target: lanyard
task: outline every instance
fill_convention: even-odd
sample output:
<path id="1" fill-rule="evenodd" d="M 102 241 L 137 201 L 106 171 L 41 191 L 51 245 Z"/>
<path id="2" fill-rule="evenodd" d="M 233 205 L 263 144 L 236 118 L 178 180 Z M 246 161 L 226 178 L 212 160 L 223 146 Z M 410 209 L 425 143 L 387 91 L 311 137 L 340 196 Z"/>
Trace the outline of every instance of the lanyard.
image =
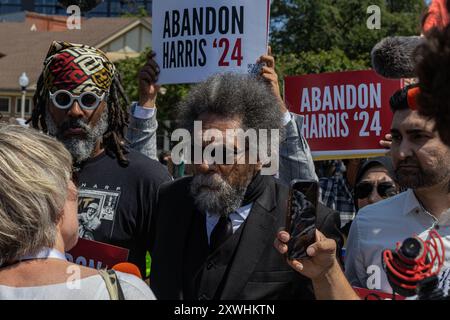
<path id="1" fill-rule="evenodd" d="M 36 254 L 34 255 L 29 255 L 22 257 L 19 261 L 31 260 L 40 259 L 46 259 L 51 258 L 56 259 L 63 260 L 67 261 L 66 255 L 57 250 L 52 248 L 44 248 Z"/>

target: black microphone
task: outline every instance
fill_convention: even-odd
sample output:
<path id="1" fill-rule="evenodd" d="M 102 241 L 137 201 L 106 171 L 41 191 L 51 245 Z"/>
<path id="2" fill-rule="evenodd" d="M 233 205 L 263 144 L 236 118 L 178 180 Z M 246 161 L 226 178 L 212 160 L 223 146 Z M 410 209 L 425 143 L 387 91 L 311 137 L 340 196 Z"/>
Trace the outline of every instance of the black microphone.
<path id="1" fill-rule="evenodd" d="M 418 299 L 421 300 L 448 300 L 444 292 L 441 288 L 437 287 L 439 286 L 439 278 L 435 275 L 428 278 L 426 278 L 420 281 L 417 286 L 417 291 Z"/>
<path id="2" fill-rule="evenodd" d="M 81 12 L 87 12 L 93 9 L 102 2 L 104 1 L 102 0 L 59 0 L 58 2 L 64 7 L 66 8 L 72 5 L 76 5 L 80 8 Z"/>
<path id="3" fill-rule="evenodd" d="M 424 42 L 425 38 L 417 36 L 410 36 L 408 37 L 402 36 L 390 37 L 385 38 L 375 45 L 371 53 L 372 65 L 375 71 L 381 76 L 392 79 L 409 78 L 416 77 L 415 68 L 415 62 L 414 55 L 416 48 Z"/>

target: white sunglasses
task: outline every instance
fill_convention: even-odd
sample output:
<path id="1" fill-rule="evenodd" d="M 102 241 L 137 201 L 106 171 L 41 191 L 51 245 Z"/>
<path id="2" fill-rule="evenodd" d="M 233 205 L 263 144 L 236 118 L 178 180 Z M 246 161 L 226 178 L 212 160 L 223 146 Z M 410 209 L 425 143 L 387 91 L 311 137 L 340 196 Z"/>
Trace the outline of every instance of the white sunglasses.
<path id="1" fill-rule="evenodd" d="M 59 90 L 53 93 L 50 92 L 50 98 L 55 106 L 60 109 L 64 110 L 70 108 L 75 100 L 76 100 L 82 109 L 87 110 L 92 110 L 96 109 L 99 105 L 101 101 L 107 98 L 107 93 L 105 92 L 100 96 L 92 92 L 85 92 L 78 96 L 75 96 L 70 92 L 66 90 Z"/>

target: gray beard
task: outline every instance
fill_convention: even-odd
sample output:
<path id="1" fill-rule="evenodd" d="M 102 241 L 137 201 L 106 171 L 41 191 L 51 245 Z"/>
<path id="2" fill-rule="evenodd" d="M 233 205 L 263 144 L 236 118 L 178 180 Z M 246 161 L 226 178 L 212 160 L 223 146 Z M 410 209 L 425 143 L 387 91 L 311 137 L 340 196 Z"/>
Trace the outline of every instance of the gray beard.
<path id="1" fill-rule="evenodd" d="M 237 210 L 241 206 L 247 187 L 248 186 L 243 186 L 233 187 L 218 174 L 209 174 L 208 175 L 200 174 L 195 175 L 191 183 L 190 190 L 191 194 L 194 198 L 196 207 L 201 211 L 222 216 L 227 215 Z M 207 186 L 214 188 L 219 188 L 214 190 L 205 187 Z"/>
<path id="2" fill-rule="evenodd" d="M 96 125 L 92 128 L 83 121 L 79 119 L 71 120 L 86 131 L 86 138 L 81 139 L 77 137 L 64 137 L 63 130 L 57 126 L 48 112 L 46 112 L 45 119 L 47 125 L 48 133 L 56 138 L 65 145 L 66 149 L 70 152 L 73 158 L 74 164 L 79 164 L 90 158 L 99 139 L 101 139 L 108 128 L 108 114 L 106 107 Z"/>

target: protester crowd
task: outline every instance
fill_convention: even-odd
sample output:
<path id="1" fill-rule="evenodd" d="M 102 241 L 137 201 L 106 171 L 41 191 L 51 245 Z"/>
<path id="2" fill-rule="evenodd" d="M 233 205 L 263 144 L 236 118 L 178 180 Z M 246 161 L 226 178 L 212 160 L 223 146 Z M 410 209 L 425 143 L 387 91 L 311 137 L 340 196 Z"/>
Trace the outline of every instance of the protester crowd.
<path id="1" fill-rule="evenodd" d="M 158 76 L 160 71 L 153 52 L 139 74 L 139 100 L 130 104 L 124 92 L 119 73 L 103 52 L 90 46 L 54 41 L 48 52 L 37 86 L 30 128 L 13 125 L 1 125 L 0 133 L 0 299 L 179 299 L 196 300 L 229 299 L 360 299 L 353 287 L 393 292 L 380 259 L 383 251 L 414 235 L 427 240 L 433 230 L 441 235 L 445 252 L 450 252 L 450 131 L 448 126 L 450 93 L 450 27 L 432 28 L 428 19 L 425 40 L 415 53 L 417 82 L 396 92 L 390 101 L 393 118 L 389 134 L 380 143 L 389 151 L 385 156 L 367 159 L 351 159 L 314 162 L 307 141 L 302 134 L 303 116 L 288 111 L 281 95 L 274 60 L 270 50 L 257 61 L 264 64 L 259 75 L 218 74 L 194 86 L 176 108 L 180 127 L 194 135 L 194 121 L 202 121 L 203 130 L 214 129 L 223 134 L 230 129 L 279 130 L 281 139 L 276 151 L 279 167 L 275 175 L 261 174 L 270 164 L 260 158 L 252 164 L 245 141 L 236 140 L 229 146 L 212 139 L 202 141 L 201 149 L 232 150 L 233 162 L 224 164 L 204 159 L 193 164 L 175 164 L 169 151 L 157 155 L 156 147 Z M 290 234 L 285 229 L 291 181 L 295 179 L 318 181 L 321 191 L 317 209 L 315 243 L 308 247 L 306 259 L 286 260 Z M 137 266 L 144 279 L 125 273 L 78 266 L 66 260 L 64 253 L 76 245 L 78 237 L 129 249 L 128 262 Z M 445 258 L 440 285 L 448 288 L 447 277 L 450 258 Z M 67 270 L 78 268 L 79 281 L 68 282 Z M 147 251 L 152 258 L 150 277 L 145 280 Z"/>

